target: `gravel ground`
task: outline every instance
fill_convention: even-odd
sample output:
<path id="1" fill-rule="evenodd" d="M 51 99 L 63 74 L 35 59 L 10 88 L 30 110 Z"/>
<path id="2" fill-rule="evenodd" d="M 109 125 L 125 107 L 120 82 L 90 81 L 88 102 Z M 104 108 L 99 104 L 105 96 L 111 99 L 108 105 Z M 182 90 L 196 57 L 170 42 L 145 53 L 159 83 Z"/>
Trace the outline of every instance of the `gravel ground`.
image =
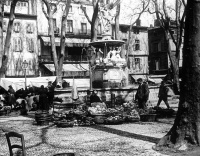
<path id="1" fill-rule="evenodd" d="M 26 152 L 28 156 L 50 156 L 56 153 L 69 152 L 74 152 L 81 156 L 105 156 L 103 155 L 113 156 L 165 156 L 164 152 L 160 153 L 156 151 L 152 150 L 152 146 L 171 128 L 172 124 L 167 120 L 163 122 L 148 122 L 128 123 L 120 125 L 99 125 L 88 127 L 59 128 L 52 123 L 47 126 L 37 126 L 33 118 L 21 116 L 17 114 L 16 115 L 0 117 L 0 156 L 9 156 L 9 152 L 5 136 L 5 132 L 10 131 L 16 131 L 23 134 L 25 138 Z"/>

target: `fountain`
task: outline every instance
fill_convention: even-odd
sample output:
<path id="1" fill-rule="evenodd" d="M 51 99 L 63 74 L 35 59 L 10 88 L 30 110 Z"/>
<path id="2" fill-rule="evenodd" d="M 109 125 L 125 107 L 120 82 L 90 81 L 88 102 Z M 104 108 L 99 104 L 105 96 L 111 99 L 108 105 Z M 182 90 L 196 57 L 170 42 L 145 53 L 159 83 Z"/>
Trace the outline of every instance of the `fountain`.
<path id="1" fill-rule="evenodd" d="M 115 40 L 111 39 L 111 35 L 107 34 L 104 34 L 102 40 L 96 41 L 89 44 L 90 46 L 94 47 L 96 54 L 95 58 L 94 59 L 94 63 L 91 68 L 92 70 L 92 84 L 93 88 L 121 88 L 126 86 L 128 82 L 128 70 L 127 66 L 126 59 L 121 57 L 121 53 L 123 43 L 125 42 L 121 40 Z"/>

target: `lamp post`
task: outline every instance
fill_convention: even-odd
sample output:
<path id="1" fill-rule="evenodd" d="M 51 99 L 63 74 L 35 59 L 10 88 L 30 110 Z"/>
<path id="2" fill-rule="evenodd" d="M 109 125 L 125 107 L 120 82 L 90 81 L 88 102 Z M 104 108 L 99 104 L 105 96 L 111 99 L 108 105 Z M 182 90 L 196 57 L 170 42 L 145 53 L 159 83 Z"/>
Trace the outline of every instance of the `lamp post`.
<path id="1" fill-rule="evenodd" d="M 91 65 L 91 61 L 93 50 L 91 47 L 88 47 L 87 51 L 87 55 L 89 62 L 89 70 L 90 84 L 90 92 L 92 89 L 92 74 Z"/>
<path id="2" fill-rule="evenodd" d="M 28 63 L 25 59 L 22 65 L 24 65 L 22 67 L 25 71 L 25 90 L 26 88 L 27 83 L 26 74 L 26 70 L 28 66 Z"/>

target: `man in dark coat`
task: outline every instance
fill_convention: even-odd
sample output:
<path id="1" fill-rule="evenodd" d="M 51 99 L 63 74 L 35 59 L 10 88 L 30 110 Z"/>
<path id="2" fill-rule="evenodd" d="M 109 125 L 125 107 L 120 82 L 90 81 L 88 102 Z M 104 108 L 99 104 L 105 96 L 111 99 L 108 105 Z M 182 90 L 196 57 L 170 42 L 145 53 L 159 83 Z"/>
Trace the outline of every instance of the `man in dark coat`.
<path id="1" fill-rule="evenodd" d="M 163 101 L 164 101 L 168 109 L 170 108 L 167 97 L 169 96 L 167 95 L 169 90 L 168 86 L 167 86 L 165 81 L 162 81 L 160 86 L 158 95 L 159 99 L 157 105 L 158 108 L 162 100 Z"/>
<path id="2" fill-rule="evenodd" d="M 39 109 L 44 110 L 49 110 L 49 103 L 47 93 L 47 89 L 43 87 L 45 86 L 41 85 L 39 93 Z"/>
<path id="3" fill-rule="evenodd" d="M 149 90 L 148 85 L 145 81 L 144 83 L 142 78 L 139 78 L 138 80 L 139 86 L 136 93 L 135 98 L 136 101 L 138 101 L 138 106 L 139 108 L 144 109 L 146 108 L 146 103 L 149 97 Z"/>
<path id="4" fill-rule="evenodd" d="M 101 102 L 100 98 L 97 96 L 97 91 L 95 91 L 97 90 L 93 91 L 91 96 L 90 97 L 90 103 L 99 102 Z"/>
<path id="5" fill-rule="evenodd" d="M 47 94 L 49 101 L 50 106 L 54 105 L 53 104 L 54 95 L 54 91 L 55 87 L 53 85 L 51 81 L 48 82 L 47 91 L 48 91 Z"/>

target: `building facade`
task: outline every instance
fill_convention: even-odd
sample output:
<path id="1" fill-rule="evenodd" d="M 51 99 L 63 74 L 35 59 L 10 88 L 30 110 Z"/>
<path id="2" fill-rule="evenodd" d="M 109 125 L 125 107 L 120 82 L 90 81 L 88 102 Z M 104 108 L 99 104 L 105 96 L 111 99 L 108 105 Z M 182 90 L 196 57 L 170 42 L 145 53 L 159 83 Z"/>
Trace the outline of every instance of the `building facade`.
<path id="1" fill-rule="evenodd" d="M 138 78 L 142 78 L 146 79 L 147 78 L 148 70 L 148 27 L 145 27 L 140 25 L 140 21 L 138 21 L 136 25 L 137 26 L 133 26 L 130 43 L 131 47 L 131 51 L 128 55 L 128 62 L 127 62 L 129 70 L 129 74 L 130 80 L 137 81 Z M 127 49 L 128 47 L 127 43 L 128 41 L 128 37 L 130 26 L 131 25 L 120 25 L 120 39 L 126 42 L 125 43 L 124 47 L 125 49 L 125 53 L 127 53 Z M 114 25 L 113 27 L 113 36 L 114 34 Z M 121 57 L 125 57 L 125 55 Z"/>
<path id="2" fill-rule="evenodd" d="M 86 51 L 86 48 L 90 42 L 91 34 L 91 26 L 84 14 L 81 8 L 81 4 L 85 9 L 90 19 L 92 18 L 93 8 L 92 4 L 88 1 L 83 1 L 82 4 L 73 2 L 72 1 L 67 19 L 66 38 L 65 43 L 66 47 L 65 52 L 65 56 L 63 68 L 63 77 L 89 77 L 88 68 L 88 59 Z M 42 10 L 42 5 L 41 1 L 37 1 L 38 8 L 38 21 L 37 19 L 38 27 L 38 45 L 40 45 L 39 54 L 39 63 L 41 71 L 41 76 L 50 75 L 54 75 L 55 69 L 54 70 L 53 58 L 51 52 L 51 47 L 50 38 L 48 34 L 48 22 Z M 59 3 L 57 12 L 54 15 L 54 19 L 56 50 L 59 51 L 60 49 L 60 45 L 61 21 L 65 5 L 64 3 Z"/>
<path id="3" fill-rule="evenodd" d="M 149 44 L 149 73 L 153 75 L 163 75 L 168 74 L 170 67 L 171 64 L 169 59 L 168 52 L 168 46 L 166 41 L 165 38 L 164 30 L 160 27 L 155 24 L 155 27 L 150 28 L 148 32 Z M 175 57 L 176 48 L 175 44 L 173 42 L 171 38 L 170 40 L 170 44 L 172 53 Z M 182 48 L 181 46 L 180 53 L 180 57 L 179 66 L 181 69 L 182 65 Z M 174 36 L 176 36 L 176 31 L 172 29 Z"/>
<path id="4" fill-rule="evenodd" d="M 13 29 L 12 31 L 10 47 L 8 57 L 9 58 L 7 68 L 6 76 L 9 77 L 17 77 L 24 76 L 25 72 L 23 68 L 23 61 L 26 60 L 28 64 L 27 71 L 26 75 L 31 76 L 39 75 L 37 74 L 38 68 L 38 54 L 37 35 L 38 37 L 37 30 L 37 22 L 36 1 L 34 0 L 27 0 L 23 1 L 19 1 L 16 6 L 15 13 L 15 17 Z M 6 42 L 5 41 L 9 19 L 9 13 L 11 4 L 11 0 L 7 0 L 6 2 L 5 0 L 4 11 L 3 31 L 4 39 L 4 43 Z"/>

